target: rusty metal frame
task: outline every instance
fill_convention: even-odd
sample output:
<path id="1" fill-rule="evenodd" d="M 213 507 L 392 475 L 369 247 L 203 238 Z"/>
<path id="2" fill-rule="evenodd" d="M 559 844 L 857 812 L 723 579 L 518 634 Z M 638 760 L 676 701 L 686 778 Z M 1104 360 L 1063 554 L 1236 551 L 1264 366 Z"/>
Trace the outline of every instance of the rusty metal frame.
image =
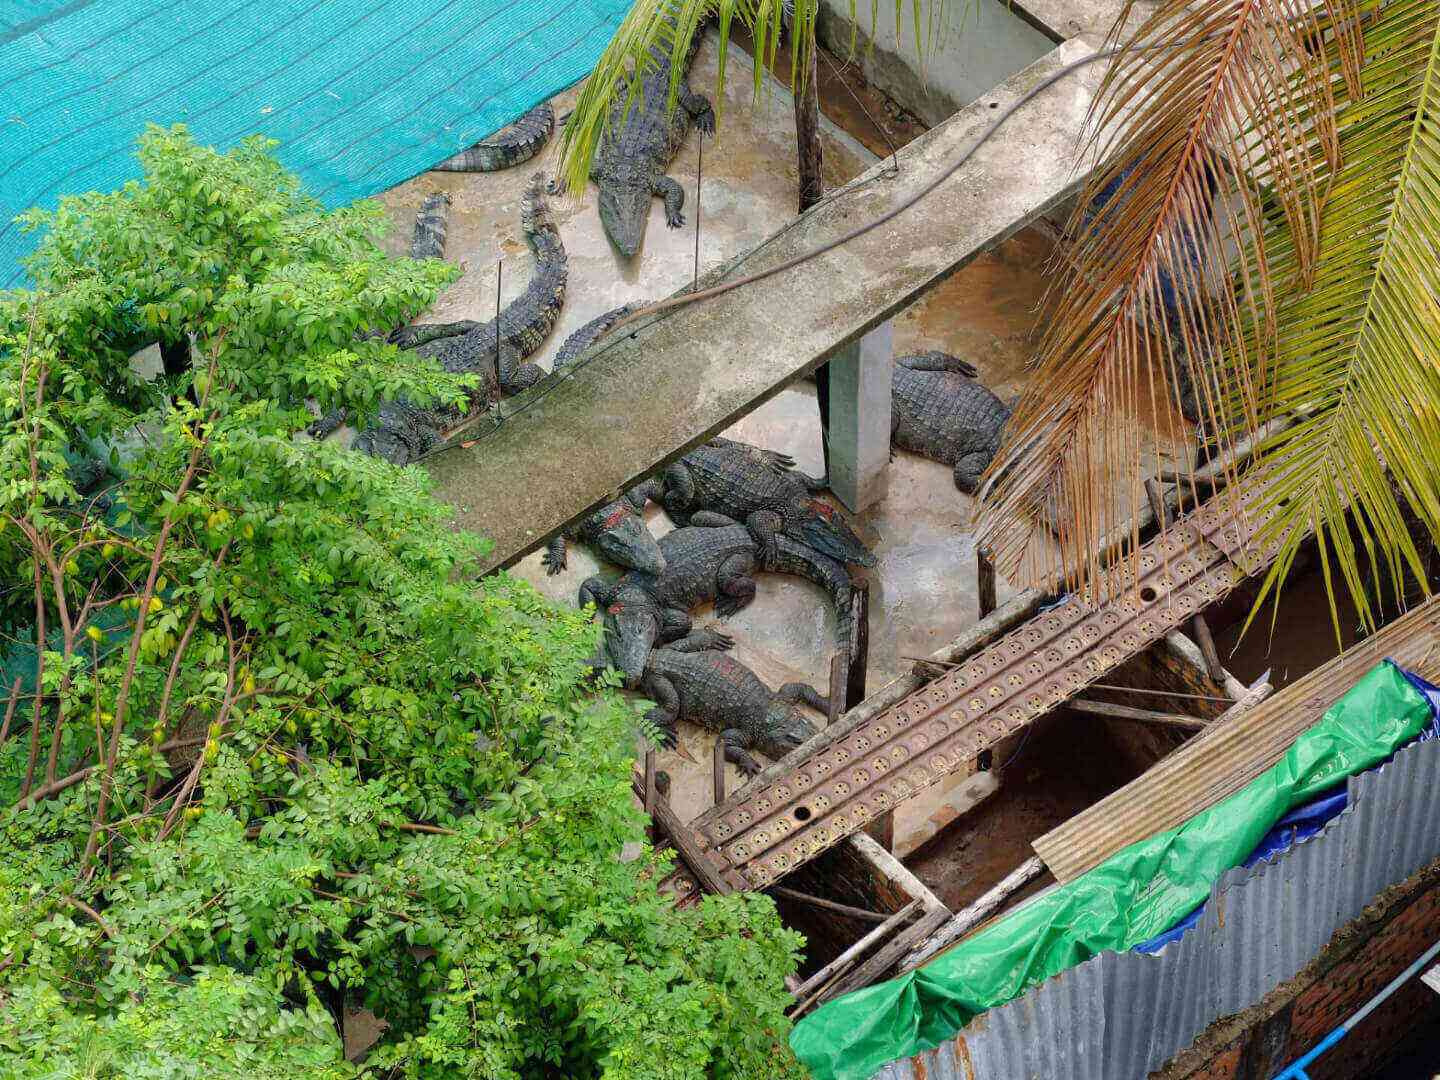
<path id="1" fill-rule="evenodd" d="M 1269 517 L 1263 485 L 1256 485 L 1240 506 L 1233 497 L 1212 499 L 1109 570 L 1098 586 L 1027 622 L 965 662 L 959 668 L 869 720 L 835 727 L 833 736 L 797 756 L 783 773 L 758 787 L 748 787 L 692 824 L 697 842 L 716 873 L 734 890 L 763 889 L 1061 704 L 1222 597 L 1273 559 L 1276 548 L 1253 542 Z M 699 895 L 693 876 L 681 870 L 664 883 L 681 904 Z"/>

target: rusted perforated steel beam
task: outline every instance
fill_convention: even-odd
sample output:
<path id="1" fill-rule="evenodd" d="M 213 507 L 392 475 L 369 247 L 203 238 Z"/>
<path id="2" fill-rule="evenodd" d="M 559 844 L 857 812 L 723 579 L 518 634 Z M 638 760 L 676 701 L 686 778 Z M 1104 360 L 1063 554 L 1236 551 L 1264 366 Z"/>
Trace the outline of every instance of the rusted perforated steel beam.
<path id="1" fill-rule="evenodd" d="M 1204 609 L 1274 559 L 1274 550 L 1259 550 L 1253 540 L 1266 518 L 1255 510 L 1263 498 L 1257 488 L 1238 512 L 1230 503 L 1212 500 L 1110 570 L 1100 586 L 1028 621 L 951 672 L 869 720 L 837 726 L 832 737 L 797 754 L 784 773 L 757 787 L 748 787 L 694 823 L 696 838 L 715 871 L 734 889 L 764 888 L 1055 708 Z M 681 903 L 698 893 L 692 876 L 678 871 L 665 884 Z"/>

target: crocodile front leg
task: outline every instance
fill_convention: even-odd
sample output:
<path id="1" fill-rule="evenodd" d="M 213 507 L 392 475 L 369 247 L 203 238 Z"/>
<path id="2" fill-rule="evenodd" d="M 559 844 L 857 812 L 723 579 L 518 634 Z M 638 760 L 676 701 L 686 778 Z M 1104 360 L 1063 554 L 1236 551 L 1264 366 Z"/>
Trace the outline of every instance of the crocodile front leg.
<path id="1" fill-rule="evenodd" d="M 609 580 L 597 574 L 585 580 L 580 586 L 577 598 L 577 606 L 583 608 L 587 604 L 594 604 L 597 610 L 601 611 L 612 602 L 618 591 L 618 583 Z"/>
<path id="2" fill-rule="evenodd" d="M 692 632 L 678 640 L 667 644 L 664 648 L 683 653 L 692 653 L 704 651 L 727 651 L 733 647 L 734 641 L 730 636 L 709 627 Z"/>
<path id="3" fill-rule="evenodd" d="M 705 135 L 714 135 L 716 128 L 716 118 L 709 98 L 685 87 L 678 101 L 691 117 L 697 128 Z"/>
<path id="4" fill-rule="evenodd" d="M 775 693 L 776 700 L 792 703 L 804 703 L 828 715 L 829 709 L 829 701 L 810 685 L 800 682 L 792 682 L 784 685 Z"/>
<path id="5" fill-rule="evenodd" d="M 656 702 L 656 706 L 647 712 L 646 719 L 660 730 L 661 743 L 664 748 L 673 748 L 678 740 L 676 725 L 680 710 L 680 700 L 679 695 L 672 682 L 664 676 L 652 674 L 645 681 L 644 692 Z"/>
<path id="6" fill-rule="evenodd" d="M 546 552 L 542 559 L 542 564 L 545 568 L 548 576 L 554 576 L 567 567 L 567 537 L 562 534 L 553 538 L 547 545 Z"/>
<path id="7" fill-rule="evenodd" d="M 759 510 L 751 513 L 747 518 L 745 524 L 760 547 L 759 557 L 761 565 L 772 565 L 779 557 L 778 536 L 784 529 L 784 518 L 778 512 L 771 510 Z"/>
<path id="8" fill-rule="evenodd" d="M 720 734 L 720 738 L 725 748 L 725 757 L 748 776 L 754 776 L 762 771 L 763 766 L 747 749 L 745 732 L 731 727 Z"/>
<path id="9" fill-rule="evenodd" d="M 667 225 L 673 229 L 683 226 L 685 219 L 682 211 L 685 197 L 683 188 L 673 179 L 662 174 L 653 183 L 652 188 L 653 194 L 664 199 Z"/>

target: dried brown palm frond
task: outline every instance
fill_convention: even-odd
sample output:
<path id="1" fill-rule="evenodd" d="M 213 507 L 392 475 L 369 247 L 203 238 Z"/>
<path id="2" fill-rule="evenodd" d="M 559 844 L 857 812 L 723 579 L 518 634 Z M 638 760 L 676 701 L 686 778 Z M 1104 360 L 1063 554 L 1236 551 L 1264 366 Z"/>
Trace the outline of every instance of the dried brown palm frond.
<path id="1" fill-rule="evenodd" d="M 1341 90 L 1336 114 L 1343 165 L 1334 177 L 1310 289 L 1281 294 L 1274 316 L 1270 374 L 1261 408 L 1267 416 L 1298 414 L 1302 419 L 1262 445 L 1255 467 L 1270 477 L 1266 501 L 1273 517 L 1261 542 L 1278 542 L 1278 567 L 1287 566 L 1309 530 L 1317 532 L 1326 581 L 1343 581 L 1362 620 L 1373 625 L 1376 590 L 1365 585 L 1383 580 L 1398 606 L 1407 576 L 1430 592 L 1420 547 L 1411 529 L 1440 542 L 1440 5 L 1433 0 L 1390 0 L 1369 7 L 1360 85 Z M 1271 271 L 1281 277 L 1298 272 L 1300 259 L 1279 226 L 1271 226 Z M 1331 586 L 1331 612 L 1338 625 L 1338 606 Z M 1266 582 L 1268 590 L 1284 578 L 1277 571 Z M 1251 339 L 1261 338 L 1265 328 L 1251 327 Z"/>
<path id="2" fill-rule="evenodd" d="M 1008 427 L 1006 444 L 991 465 L 979 531 L 1007 573 L 1037 580 L 1062 570 L 1071 584 L 1097 575 L 1102 540 L 1128 512 L 1114 496 L 1124 478 L 1133 507 L 1142 501 L 1138 412 L 1160 413 L 1175 395 L 1185 358 L 1215 358 L 1200 366 L 1220 377 L 1200 379 L 1199 405 L 1214 427 L 1258 425 L 1269 337 L 1248 331 L 1273 327 L 1277 291 L 1301 286 L 1316 270 L 1326 180 L 1338 163 L 1333 81 L 1327 56 L 1314 45 L 1332 39 L 1329 22 L 1342 24 L 1353 55 L 1354 3 L 1340 0 L 1326 13 L 1304 0 L 1163 0 L 1111 64 L 1095 106 L 1093 150 L 1103 162 L 1088 184 L 1072 227 L 1074 267 L 1052 295 L 1053 321 L 1041 348 L 1038 370 Z M 1060 565 L 1022 565 L 1033 533 L 1044 526 L 1058 532 Z M 1267 214 L 1280 222 L 1292 256 L 1285 276 L 1277 275 L 1265 239 Z M 1130 0 L 1117 26 L 1130 16 Z"/>

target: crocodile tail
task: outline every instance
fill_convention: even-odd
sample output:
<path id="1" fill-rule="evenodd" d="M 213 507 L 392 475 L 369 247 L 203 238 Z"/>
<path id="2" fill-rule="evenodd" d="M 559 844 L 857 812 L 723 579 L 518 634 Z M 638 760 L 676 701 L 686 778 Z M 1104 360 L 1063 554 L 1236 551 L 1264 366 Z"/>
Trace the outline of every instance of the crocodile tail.
<path id="1" fill-rule="evenodd" d="M 855 609 L 853 581 L 846 567 L 837 560 L 814 549 L 807 545 L 782 534 L 777 537 L 777 554 L 775 565 L 767 568 L 775 572 L 795 575 L 811 581 L 820 586 L 831 598 L 836 614 L 837 647 L 848 654 L 855 639 L 853 621 Z"/>
<path id="2" fill-rule="evenodd" d="M 427 195 L 417 215 L 409 254 L 411 259 L 442 259 L 445 250 L 450 202 L 450 196 L 442 191 Z"/>
<path id="3" fill-rule="evenodd" d="M 559 372 L 573 364 L 584 351 L 605 334 L 618 322 L 641 306 L 641 302 L 632 302 L 598 316 L 572 333 L 561 346 L 554 358 L 552 371 Z"/>
<path id="4" fill-rule="evenodd" d="M 536 173 L 531 179 L 522 200 L 522 225 L 534 257 L 534 271 L 524 292 L 501 312 L 501 336 L 506 352 L 506 365 L 518 363 L 536 351 L 554 327 L 563 306 L 568 278 L 567 256 L 551 210 L 546 200 L 544 174 Z"/>
<path id="5" fill-rule="evenodd" d="M 553 131 L 555 120 L 553 110 L 548 103 L 543 103 L 523 115 L 514 123 L 491 136 L 433 166 L 438 171 L 481 172 L 497 171 L 523 163 L 536 155 L 549 139 Z"/>

